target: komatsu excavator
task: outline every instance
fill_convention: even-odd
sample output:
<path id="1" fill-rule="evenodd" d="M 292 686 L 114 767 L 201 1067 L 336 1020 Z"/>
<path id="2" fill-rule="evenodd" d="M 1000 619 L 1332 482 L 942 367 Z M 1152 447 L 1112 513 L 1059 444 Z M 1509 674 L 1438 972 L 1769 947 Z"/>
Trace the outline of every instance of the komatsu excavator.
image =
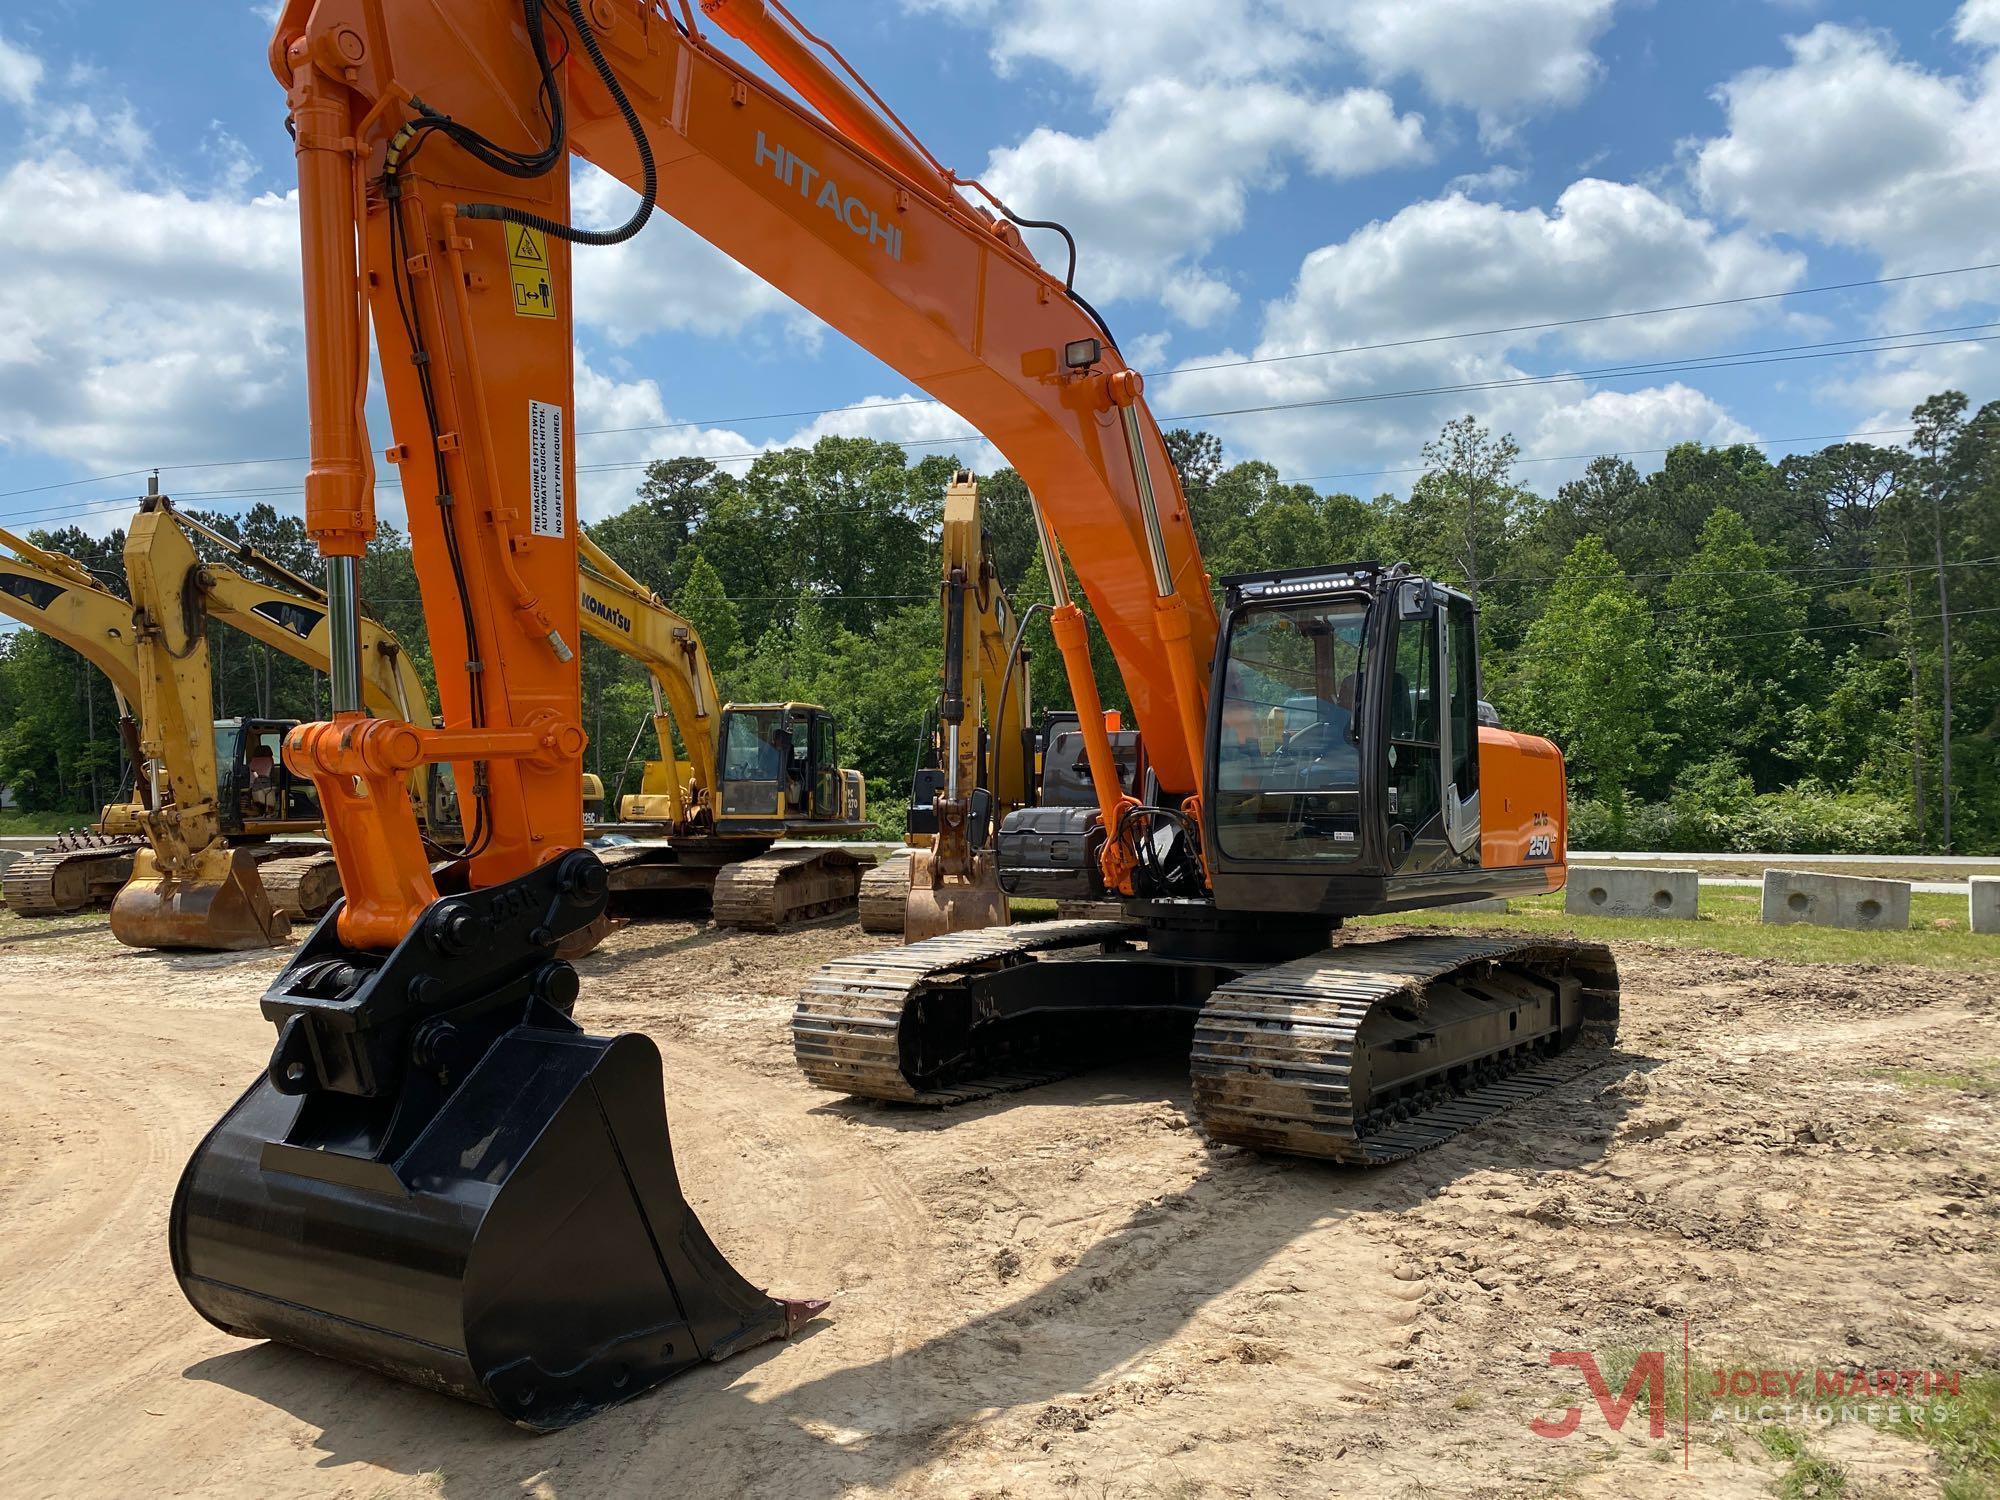
<path id="1" fill-rule="evenodd" d="M 993 862 L 992 840 L 1004 817 L 1030 804 L 1035 772 L 1033 747 L 1026 728 L 1032 716 L 1027 655 L 1019 623 L 987 551 L 976 476 L 961 470 L 946 491 L 941 552 L 942 673 L 940 697 L 925 760 L 914 775 L 909 806 L 909 857 L 885 860 L 861 879 L 860 920 L 864 930 L 901 932 L 908 943 L 947 933 L 1008 924 L 1011 914 Z"/>
<path id="2" fill-rule="evenodd" d="M 1169 453 L 1105 322 L 1022 242 L 1033 222 L 941 166 L 830 49 L 776 1 L 424 0 L 286 0 L 269 57 L 287 92 L 300 178 L 310 430 L 305 522 L 326 558 L 336 646 L 332 721 L 295 729 L 286 748 L 319 785 L 346 892 L 263 997 L 277 1039 L 267 1067 L 189 1160 L 170 1214 L 172 1264 L 192 1305 L 226 1331 L 288 1342 L 480 1402 L 535 1430 L 570 1424 L 693 1365 L 787 1333 L 818 1308 L 761 1294 L 721 1255 L 680 1193 L 668 1139 L 659 1053 L 644 1035 L 591 1036 L 572 1019 L 580 982 L 554 947 L 603 911 L 606 874 L 581 843 L 571 248 L 628 240 L 658 205 L 956 411 L 1001 449 L 1034 494 L 1062 652 L 1098 805 L 1016 811 L 1001 832 L 999 868 L 1119 896 L 1130 919 L 956 933 L 829 967 L 801 1001 L 794 1034 L 809 1077 L 846 1092 L 947 1103 L 1025 1056 L 1062 1058 L 1077 1034 L 1194 1032 L 1195 1113 L 1212 1140 L 1367 1164 L 1422 1150 L 1576 1066 L 1562 1054 L 1615 1024 L 1616 969 L 1599 945 L 1423 935 L 1329 945 L 1344 917 L 1559 887 L 1565 874 L 1563 760 L 1550 743 L 1477 725 L 1475 614 L 1468 598 L 1402 567 L 1330 566 L 1234 578 L 1219 620 Z M 373 461 L 364 419 L 371 312 L 436 660 L 445 727 L 365 718 L 351 653 L 358 562 L 375 527 Z M 439 761 L 474 791 L 468 890 L 439 895 L 400 779 Z M 1064 553 L 1094 606 L 1134 707 L 1149 769 L 1137 796 L 1122 790 Z M 632 219 L 604 231 L 569 224 L 571 156 L 585 156 L 639 191 Z M 763 82 L 700 30 L 706 21 L 767 62 L 781 82 Z"/>
<path id="3" fill-rule="evenodd" d="M 773 848 L 779 839 L 850 836 L 868 833 L 862 773 L 839 767 L 833 715 L 815 704 L 721 704 L 706 650 L 694 625 L 627 572 L 588 535 L 579 535 L 578 601 L 583 632 L 648 669 L 653 695 L 652 722 L 660 758 L 645 765 L 640 793 L 621 799 L 618 826 L 670 840 L 599 850 L 613 891 L 707 891 L 717 925 L 767 932 L 852 908 L 863 872 L 858 856 L 837 846 Z M 676 729 L 688 758 L 675 752 Z"/>

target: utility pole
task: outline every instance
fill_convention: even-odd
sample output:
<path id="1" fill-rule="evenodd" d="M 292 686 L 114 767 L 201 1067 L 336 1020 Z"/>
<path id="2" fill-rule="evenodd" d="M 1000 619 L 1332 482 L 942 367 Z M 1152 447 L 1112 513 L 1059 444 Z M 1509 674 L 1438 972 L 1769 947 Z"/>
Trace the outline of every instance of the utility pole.
<path id="1" fill-rule="evenodd" d="M 1951 618 L 1943 523 L 1944 490 L 1941 483 L 1933 499 L 1933 533 L 1940 614 L 1942 654 L 1942 736 L 1940 761 L 1943 853 L 1950 855 L 1953 847 L 1952 820 L 1952 762 L 1953 704 Z"/>

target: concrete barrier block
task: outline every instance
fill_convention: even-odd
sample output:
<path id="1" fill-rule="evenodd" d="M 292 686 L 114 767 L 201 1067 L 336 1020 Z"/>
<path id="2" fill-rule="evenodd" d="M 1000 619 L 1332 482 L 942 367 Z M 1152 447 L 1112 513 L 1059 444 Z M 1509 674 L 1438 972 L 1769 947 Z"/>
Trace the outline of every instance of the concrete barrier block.
<path id="1" fill-rule="evenodd" d="M 20 859 L 26 857 L 25 851 L 10 849 L 0 849 L 0 872 L 4 872 L 11 864 Z"/>
<path id="2" fill-rule="evenodd" d="M 1909 926 L 1911 887 L 1908 882 L 1775 869 L 1765 872 L 1761 921 L 1770 925 L 1809 924 L 1853 930 L 1905 930 Z"/>
<path id="3" fill-rule="evenodd" d="M 1487 898 L 1473 901 L 1458 903 L 1448 909 L 1453 911 L 1504 914 L 1510 910 L 1508 901 L 1504 898 Z"/>
<path id="4" fill-rule="evenodd" d="M 1695 869 L 1656 869 L 1625 867 L 1572 866 L 1567 871 L 1565 909 L 1568 914 L 1694 920 L 1698 913 L 1699 875 Z"/>
<path id="5" fill-rule="evenodd" d="M 1970 882 L 1970 924 L 1972 932 L 2000 935 L 2000 877 L 1971 877 Z"/>

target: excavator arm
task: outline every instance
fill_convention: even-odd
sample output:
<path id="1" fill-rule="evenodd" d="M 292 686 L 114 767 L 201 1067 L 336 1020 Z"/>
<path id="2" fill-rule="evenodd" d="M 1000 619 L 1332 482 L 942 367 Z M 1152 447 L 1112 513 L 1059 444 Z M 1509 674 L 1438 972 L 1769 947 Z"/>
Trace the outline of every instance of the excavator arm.
<path id="1" fill-rule="evenodd" d="M 182 569 L 185 590 L 208 615 L 320 673 L 330 673 L 334 651 L 332 622 L 323 589 L 309 580 L 300 578 L 246 544 L 228 538 L 175 509 L 163 496 L 159 505 L 178 525 L 153 530 L 154 545 L 164 553 L 151 566 L 163 577 Z M 364 706 L 375 717 L 416 722 L 429 720 L 428 694 L 418 672 L 393 632 L 365 614 L 358 621 L 360 643 L 359 662 Z M 245 565 L 282 581 L 280 588 L 226 564 L 202 560 L 195 551 L 191 531 L 231 550 Z"/>
<path id="2" fill-rule="evenodd" d="M 141 697 L 141 669 L 133 632 L 132 606 L 102 585 L 82 564 L 64 554 L 42 548 L 1 528 L 0 543 L 9 555 L 0 556 L 0 610 L 78 652 L 109 679 L 123 715 Z"/>
<path id="3" fill-rule="evenodd" d="M 119 941 L 135 947 L 251 948 L 274 945 L 287 935 L 289 923 L 270 903 L 249 850 L 230 847 L 224 838 L 206 621 L 183 556 L 193 555 L 169 510 L 154 497 L 143 504 L 127 533 L 124 555 L 140 679 L 141 753 L 149 781 L 145 819 L 149 848 L 136 857 L 131 878 L 111 905 L 110 926 Z"/>
<path id="4" fill-rule="evenodd" d="M 1004 925 L 1011 919 L 1008 903 L 999 886 L 991 845 L 1001 818 L 1026 802 L 1025 745 L 1020 730 L 1027 708 L 1027 676 L 1011 608 L 986 551 L 976 477 L 961 471 L 946 492 L 942 541 L 940 598 L 944 630 L 944 667 L 938 719 L 937 772 L 919 775 L 942 778 L 919 821 L 930 845 L 911 854 L 902 930 L 910 943 L 949 932 Z"/>
<path id="5" fill-rule="evenodd" d="M 1164 793 L 1189 798 L 1199 791 L 1215 618 L 1185 502 L 1138 377 L 1068 282 L 1039 266 L 1006 213 L 973 206 L 954 179 L 839 74 L 781 9 L 762 0 L 708 0 L 706 15 L 765 58 L 810 109 L 737 65 L 700 33 L 691 10 L 625 0 L 289 0 L 270 57 L 290 93 L 300 166 L 312 426 L 306 524 L 334 563 L 335 604 L 375 524 L 372 457 L 360 419 L 371 306 L 397 440 L 387 455 L 400 468 L 437 659 L 467 659 L 477 670 L 439 682 L 448 739 L 377 733 L 404 755 L 465 758 L 460 784 L 477 765 L 487 832 L 474 883 L 511 879 L 581 840 L 572 796 L 581 749 L 567 581 L 574 561 L 570 241 L 624 237 L 566 230 L 571 151 L 624 180 L 656 204 L 960 413 L 1011 460 L 1036 496 L 1057 603 L 1054 618 L 1109 823 L 1123 814 L 1078 609 L 1067 597 L 1061 542 L 1116 654 Z M 414 828 L 384 828 L 357 812 L 347 847 L 371 850 L 372 884 L 348 871 L 347 937 L 377 948 L 394 943 L 436 896 L 421 871 Z M 320 738 L 330 781 L 359 771 L 363 745 Z"/>
<path id="6" fill-rule="evenodd" d="M 661 760 L 668 770 L 668 800 L 673 832 L 682 833 L 713 826 L 718 778 L 718 740 L 721 704 L 707 653 L 694 626 L 633 577 L 588 536 L 579 534 L 578 607 L 583 632 L 648 669 L 654 700 L 653 722 Z M 678 726 L 691 773 L 685 785 L 678 775 L 673 729 Z"/>

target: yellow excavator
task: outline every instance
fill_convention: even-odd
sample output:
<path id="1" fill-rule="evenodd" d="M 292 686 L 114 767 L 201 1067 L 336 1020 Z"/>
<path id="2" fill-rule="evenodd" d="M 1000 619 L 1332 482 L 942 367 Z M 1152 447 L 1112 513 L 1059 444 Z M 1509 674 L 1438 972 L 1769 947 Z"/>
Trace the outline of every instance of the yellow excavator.
<path id="1" fill-rule="evenodd" d="M 887 859 L 863 877 L 858 907 L 863 930 L 902 933 L 908 943 L 951 932 L 1006 925 L 1011 921 L 1007 897 L 999 887 L 992 852 L 994 832 L 1006 815 L 1033 802 L 1034 750 L 1026 728 L 1032 718 L 1028 666 L 1020 627 L 987 549 L 976 476 L 960 470 L 945 494 L 940 595 L 944 646 L 941 696 L 925 763 L 915 772 L 909 807 L 909 857 Z"/>
<path id="2" fill-rule="evenodd" d="M 104 586 L 82 563 L 0 528 L 0 611 L 71 647 L 105 675 L 112 687 L 128 758 L 138 765 L 138 734 L 131 707 L 140 697 L 140 680 L 129 604 Z M 142 805 L 135 801 L 107 804 L 94 828 L 65 834 L 50 845 L 12 862 L 0 878 L 0 891 L 9 909 L 22 916 L 50 916 L 109 902 L 130 875 L 135 854 L 143 838 Z"/>
<path id="3" fill-rule="evenodd" d="M 578 611 L 583 632 L 649 670 L 659 759 L 645 763 L 640 793 L 621 798 L 617 826 L 669 840 L 597 848 L 613 892 L 709 890 L 716 924 L 765 932 L 845 910 L 855 903 L 864 868 L 857 854 L 835 846 L 774 848 L 780 838 L 855 836 L 869 831 L 862 774 L 839 766 L 834 717 L 821 706 L 797 703 L 723 704 L 698 630 L 630 574 L 585 533 L 578 536 Z"/>
<path id="4" fill-rule="evenodd" d="M 280 941 L 289 917 L 316 916 L 339 894 L 337 868 L 325 852 L 289 856 L 273 836 L 319 833 L 322 824 L 311 781 L 287 769 L 281 741 L 296 720 L 241 718 L 215 720 L 204 624 L 211 616 L 319 670 L 330 666 L 325 601 L 316 586 L 151 495 L 129 533 L 124 557 L 133 603 L 116 596 L 77 561 L 0 529 L 0 610 L 69 645 L 108 677 L 120 706 L 128 753 L 141 774 L 133 801 L 107 806 L 92 834 L 69 836 L 12 864 L 0 884 L 11 910 L 24 915 L 52 915 L 112 899 L 114 932 L 134 946 L 245 947 Z M 180 917 L 166 923 L 147 913 L 148 897 L 114 900 L 142 880 L 157 894 L 165 868 L 179 869 L 178 889 L 191 886 L 188 840 L 209 827 L 227 851 L 206 856 L 210 872 L 225 862 L 255 864 L 261 895 L 250 895 L 239 880 L 221 896 L 182 901 Z M 425 711 L 424 687 L 393 635 L 372 621 L 362 622 L 363 681 L 371 712 L 399 717 Z M 233 551 L 243 562 L 285 580 L 290 590 L 274 587 L 225 565 L 201 561 L 190 538 L 196 532 Z M 157 832 L 168 843 L 145 849 Z"/>

